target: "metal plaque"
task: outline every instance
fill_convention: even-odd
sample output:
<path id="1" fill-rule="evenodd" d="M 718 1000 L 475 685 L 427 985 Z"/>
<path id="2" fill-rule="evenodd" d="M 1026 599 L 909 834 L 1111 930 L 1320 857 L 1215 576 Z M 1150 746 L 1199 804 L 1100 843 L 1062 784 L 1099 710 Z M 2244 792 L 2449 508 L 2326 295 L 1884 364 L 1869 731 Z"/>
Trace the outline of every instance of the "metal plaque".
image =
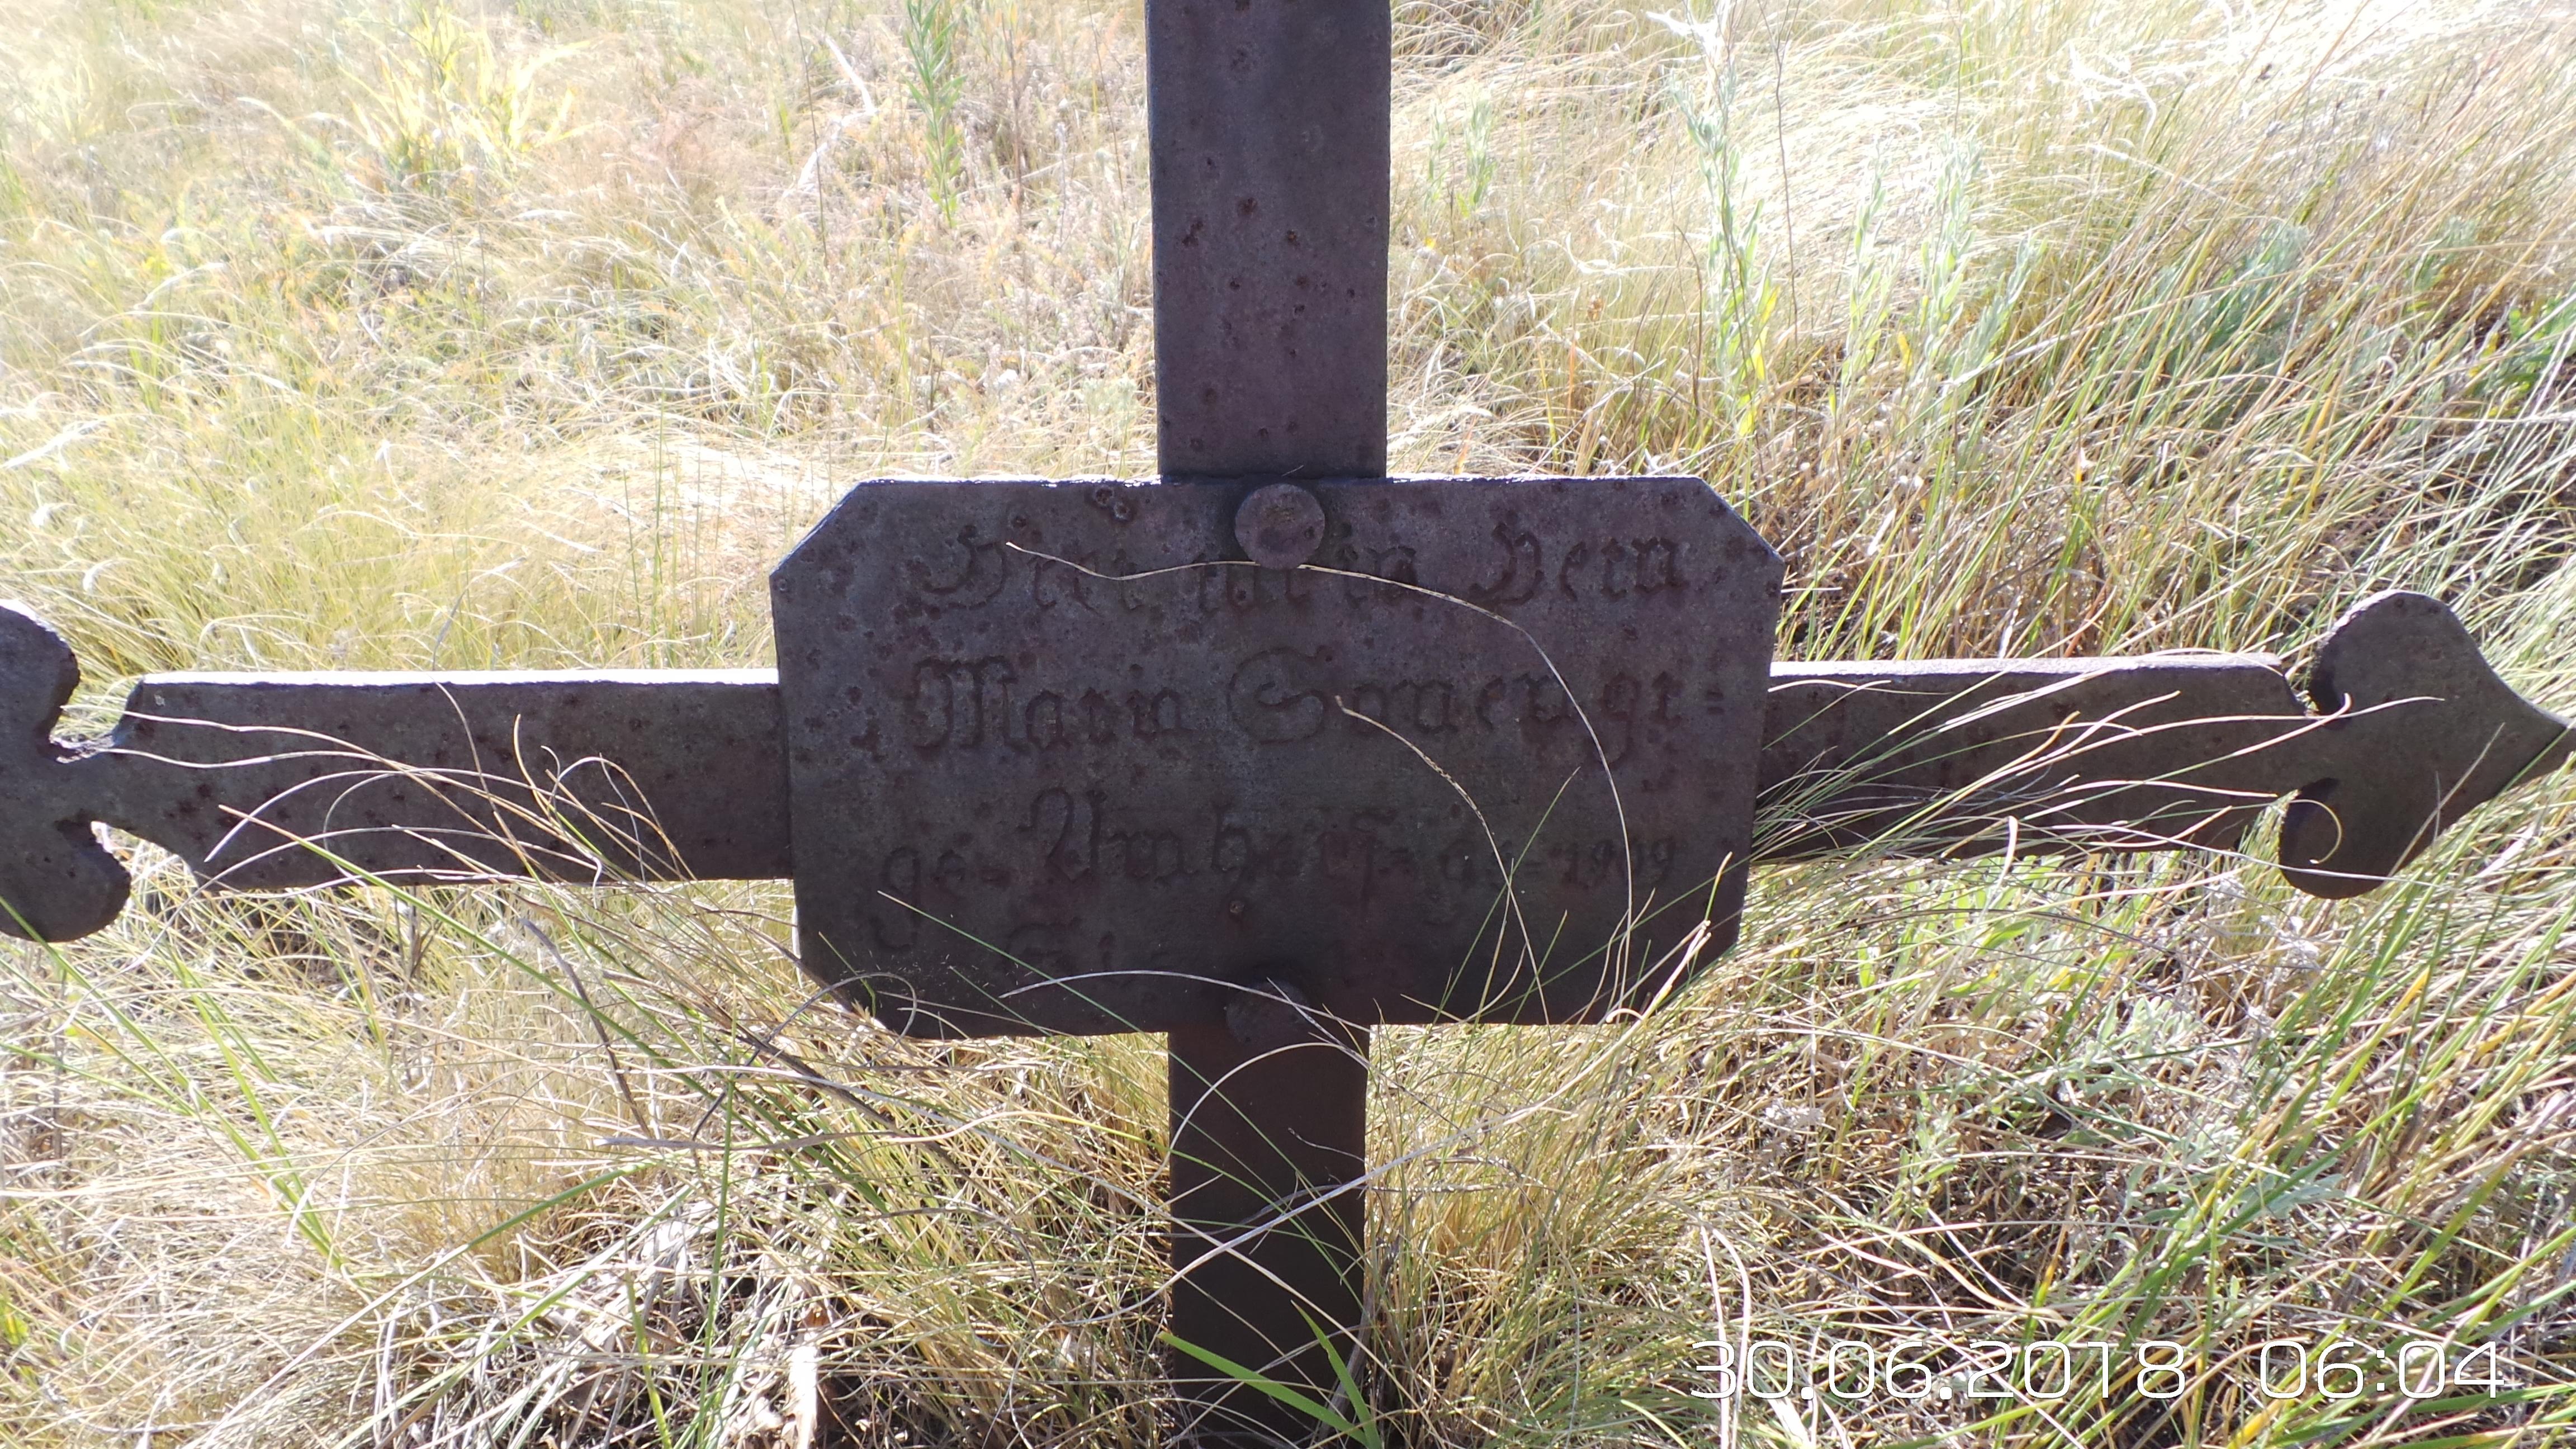
<path id="1" fill-rule="evenodd" d="M 777 568 L 772 578 L 801 954 L 808 970 L 902 1031 L 926 1035 L 1153 1030 L 1218 1023 L 1244 990 L 1288 984 L 1351 1022 L 1589 1020 L 1660 982 L 1695 931 L 1712 952 L 1732 941 L 1750 838 L 1781 564 L 1769 547 L 1698 479 L 1404 478 L 1309 483 L 871 482 L 857 486 Z"/>

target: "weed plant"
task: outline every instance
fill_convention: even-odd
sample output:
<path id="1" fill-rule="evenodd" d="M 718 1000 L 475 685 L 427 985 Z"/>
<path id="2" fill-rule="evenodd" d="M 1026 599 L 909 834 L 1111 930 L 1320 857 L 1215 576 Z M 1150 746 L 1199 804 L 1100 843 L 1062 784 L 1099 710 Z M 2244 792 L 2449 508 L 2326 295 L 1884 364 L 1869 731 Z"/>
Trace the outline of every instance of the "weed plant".
<path id="1" fill-rule="evenodd" d="M 1703 473 L 1789 556 L 1788 657 L 2298 649 L 2366 591 L 2408 585 L 2452 599 L 2527 694 L 2575 705 L 2576 17 L 2542 4 L 2026 0 L 1766 3 L 1405 0 L 1398 8 L 1393 435 L 1404 469 Z M 1153 452 L 1140 8 L 1062 0 L 0 0 L 0 584 L 68 632 L 88 667 L 82 728 L 148 669 L 766 664 L 765 567 L 849 480 L 880 474 L 1143 472 Z M 1828 863 L 1761 874 L 1744 941 L 1651 1017 L 1584 1030 L 1388 1029 L 1375 1042 L 1369 1435 L 1407 1444 L 2537 1445 L 2576 1442 L 2576 786 L 2552 780 L 2490 808 L 2376 896 L 2325 905 L 2238 859 Z M 1161 1062 L 1154 1039 L 911 1043 L 817 1003 L 793 968 L 778 886 L 214 897 L 141 847 L 137 906 L 109 933 L 60 949 L 0 944 L 0 1443 L 15 1446 L 1142 1445 L 1155 1440 Z M 2034 1404 L 1708 1398 L 1713 1339 L 2182 1342 L 2204 1363 L 2173 1398 L 2129 1367 Z M 2336 1338 L 2498 1358 L 2514 1390 L 2426 1399 L 2254 1386 L 2256 1344 Z"/>

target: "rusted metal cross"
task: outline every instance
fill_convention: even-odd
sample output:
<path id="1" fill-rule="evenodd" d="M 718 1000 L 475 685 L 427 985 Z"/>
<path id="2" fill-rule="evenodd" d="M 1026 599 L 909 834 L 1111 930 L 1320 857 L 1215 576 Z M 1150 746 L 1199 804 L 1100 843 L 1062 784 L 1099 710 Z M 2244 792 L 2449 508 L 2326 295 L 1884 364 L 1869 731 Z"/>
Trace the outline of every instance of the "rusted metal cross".
<path id="1" fill-rule="evenodd" d="M 128 878 L 93 826 L 107 824 L 177 852 L 213 886 L 273 891 L 350 880 L 793 878 L 804 968 L 895 1031 L 927 1036 L 1148 1031 L 1170 1034 L 1173 1328 L 1189 1440 L 1293 1441 L 1315 1418 L 1214 1361 L 1328 1402 L 1361 1352 L 1360 1263 L 1369 1028 L 1382 1023 L 1579 1023 L 1643 1001 L 1733 940 L 1749 865 L 1860 848 L 1911 854 L 2228 849 L 2282 796 L 2281 866 L 2301 890 L 2347 897 L 2381 882 L 2469 808 L 2569 754 L 2568 727 L 2507 689 L 2446 607 L 2418 594 L 2377 596 L 2322 641 L 2304 700 L 2271 658 L 2243 655 L 1895 663 L 1773 663 L 1781 561 L 1695 478 L 1386 478 L 1390 22 L 1385 0 L 1148 0 L 1160 477 L 1149 481 L 873 482 L 856 486 L 774 572 L 775 672 L 158 675 L 140 680 L 112 737 L 65 745 L 50 734 L 78 676 L 70 650 L 24 609 L 0 609 L 0 924 L 51 941 L 99 930 L 123 908 Z"/>

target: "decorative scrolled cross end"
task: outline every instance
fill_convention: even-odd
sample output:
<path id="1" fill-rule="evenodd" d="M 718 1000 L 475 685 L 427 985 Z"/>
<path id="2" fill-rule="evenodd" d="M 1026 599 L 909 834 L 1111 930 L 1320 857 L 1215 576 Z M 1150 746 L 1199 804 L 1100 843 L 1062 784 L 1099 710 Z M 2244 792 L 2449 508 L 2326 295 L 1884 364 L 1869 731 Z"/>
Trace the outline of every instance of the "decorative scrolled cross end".
<path id="1" fill-rule="evenodd" d="M 65 640 L 23 607 L 0 603 L 0 933 L 61 942 L 104 928 L 124 907 L 130 879 L 97 835 L 102 822 L 172 851 L 215 886 L 276 891 L 363 878 L 425 884 L 530 876 L 554 880 L 776 878 L 794 873 L 781 693 L 772 672 L 155 675 L 139 682 L 109 740 L 66 746 L 52 736 L 80 674 Z M 2451 610 L 2421 593 L 2381 593 L 2346 614 L 2320 644 L 2304 700 L 2270 656 L 2194 654 L 2092 659 L 1774 663 L 1760 761 L 1767 834 L 1757 862 L 1855 852 L 1933 855 L 2236 848 L 2268 805 L 2290 796 L 2280 835 L 2280 863 L 2291 884 L 2322 898 L 2355 897 L 2382 883 L 2476 806 L 2576 754 L 2568 723 L 2528 703 L 2497 677 Z"/>
<path id="2" fill-rule="evenodd" d="M 2290 796 L 2280 836 L 2281 869 L 2295 887 L 2326 899 L 2371 891 L 2482 802 L 2569 759 L 2569 725 L 2526 701 L 2494 674 L 2463 624 L 2443 603 L 2417 592 L 2376 594 L 2344 615 L 2320 644 L 2304 699 L 2273 656 L 2197 653 L 2101 658 L 1782 663 L 1774 665 L 1763 769 L 1769 835 L 1761 858 L 1779 861 L 1851 852 L 1935 857 L 2237 849 L 2269 805 Z"/>
<path id="3" fill-rule="evenodd" d="M 53 630 L 20 606 L 0 604 L 0 932 L 50 941 L 77 939 L 113 922 L 130 893 L 127 871 L 97 838 L 101 823 L 173 852 L 212 887 L 274 891 L 370 880 L 420 885 L 525 878 L 575 881 L 772 878 L 789 874 L 775 675 L 768 671 L 480 673 L 159 674 L 138 680 L 108 738 L 66 746 L 52 736 L 80 674 L 73 653 Z"/>
<path id="4" fill-rule="evenodd" d="M 60 942 L 101 929 L 121 912 L 131 887 L 126 869 L 99 840 L 84 802 L 88 794 L 76 753 L 54 743 L 53 729 L 80 680 L 75 654 L 56 632 L 19 604 L 0 602 L 0 933 Z"/>
<path id="5" fill-rule="evenodd" d="M 2416 592 L 2386 592 L 2364 601 L 2340 618 L 2319 647 L 2305 691 L 2322 720 L 2297 746 L 2302 759 L 2313 753 L 2321 773 L 2298 789 L 2280 827 L 2280 863 L 2285 876 L 2303 891 L 2325 898 L 2353 898 L 2381 884 L 2472 809 L 2524 780 L 2556 769 L 2570 758 L 2569 722 L 2531 705 L 2496 675 L 2461 621 L 2442 602 Z"/>

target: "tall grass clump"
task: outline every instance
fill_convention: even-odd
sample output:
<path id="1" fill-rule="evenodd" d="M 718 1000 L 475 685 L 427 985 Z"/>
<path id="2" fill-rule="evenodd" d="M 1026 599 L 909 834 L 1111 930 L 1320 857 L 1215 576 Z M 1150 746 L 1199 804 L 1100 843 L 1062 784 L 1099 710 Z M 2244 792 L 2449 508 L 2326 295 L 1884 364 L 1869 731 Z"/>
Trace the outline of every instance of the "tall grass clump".
<path id="1" fill-rule="evenodd" d="M 1404 3 L 1398 7 L 1394 451 L 1405 470 L 1689 471 L 1709 477 L 1791 560 L 1784 655 L 2074 654 L 2193 646 L 2296 651 L 2361 594 L 2406 585 L 2451 599 L 2526 694 L 2576 706 L 2576 19 L 2536 6 L 2468 3 Z M 1143 472 L 1153 456 L 1140 11 L 1079 0 L 0 0 L 0 586 L 64 628 L 86 663 L 85 723 L 148 669 L 765 664 L 764 568 L 850 479 L 880 474 Z M 2549 780 L 2489 808 L 2375 896 L 2328 905 L 2232 859 L 1830 864 L 1760 875 L 1744 942 L 1652 1015 L 1592 1029 L 1388 1029 L 1377 1038 L 1368 1428 L 1404 1444 L 2541 1445 L 2568 1441 L 2576 1367 L 2576 787 Z M 13 1446 L 1154 1443 L 1162 1070 L 1153 1039 L 911 1043 L 814 999 L 791 965 L 784 891 L 764 885 L 215 897 L 136 846 L 137 904 L 112 931 L 63 948 L 0 944 L 0 1442 Z M 2172 1393 L 2125 1370 L 2038 1404 L 1707 1398 L 1714 1341 L 2181 1343 L 2211 1366 Z M 2488 1353 L 2512 1388 L 2423 1400 L 2254 1387 L 2256 1345 L 2281 1338 Z"/>

